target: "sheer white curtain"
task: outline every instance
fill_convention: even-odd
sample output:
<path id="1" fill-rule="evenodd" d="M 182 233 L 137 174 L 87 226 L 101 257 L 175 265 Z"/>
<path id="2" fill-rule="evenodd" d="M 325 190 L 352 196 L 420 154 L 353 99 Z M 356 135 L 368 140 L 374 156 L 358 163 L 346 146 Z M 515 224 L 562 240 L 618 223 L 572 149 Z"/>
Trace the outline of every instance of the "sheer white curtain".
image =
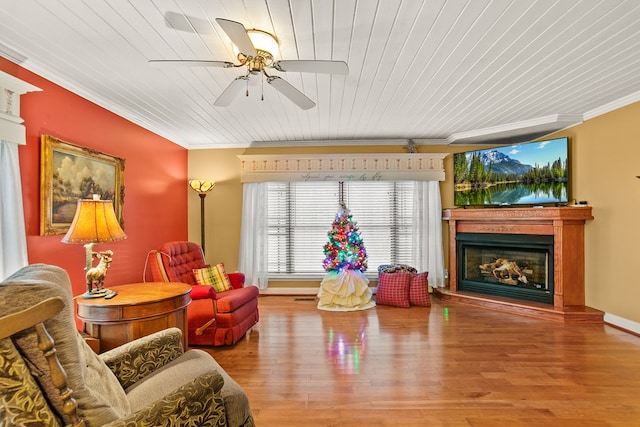
<path id="1" fill-rule="evenodd" d="M 413 248 L 413 258 L 419 262 L 415 267 L 420 271 L 428 271 L 428 282 L 431 287 L 444 287 L 444 260 L 442 234 L 442 213 L 439 181 L 417 181 L 414 192 L 414 229 L 417 233 Z"/>
<path id="2" fill-rule="evenodd" d="M 414 221 L 413 228 L 416 234 L 413 242 L 412 253 L 413 259 L 417 261 L 416 268 L 420 271 L 429 271 L 428 277 L 429 285 L 433 287 L 444 287 L 444 261 L 442 231 L 442 212 L 439 181 L 416 181 L 414 193 Z M 243 183 L 243 200 L 241 234 L 239 261 L 239 270 L 245 273 L 247 284 L 254 285 L 261 289 L 266 289 L 268 285 L 268 235 L 267 212 L 267 183 Z"/>
<path id="3" fill-rule="evenodd" d="M 243 183 L 243 200 L 240 244 L 239 263 L 239 270 L 246 275 L 246 284 L 256 286 L 260 289 L 266 289 L 268 285 L 268 237 L 267 214 L 267 183 Z"/>
<path id="4" fill-rule="evenodd" d="M 18 153 L 18 144 L 11 142 L 0 140 L 0 248 L 0 280 L 4 279 L 22 267 L 26 266 L 28 262 L 26 236 L 22 198 L 20 173 Z"/>

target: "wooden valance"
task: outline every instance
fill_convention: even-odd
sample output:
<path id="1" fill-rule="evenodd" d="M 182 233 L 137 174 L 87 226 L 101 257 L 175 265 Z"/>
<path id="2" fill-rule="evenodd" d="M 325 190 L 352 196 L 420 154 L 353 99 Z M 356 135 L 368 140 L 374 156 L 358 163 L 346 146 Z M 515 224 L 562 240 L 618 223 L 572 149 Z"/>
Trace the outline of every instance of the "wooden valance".
<path id="1" fill-rule="evenodd" d="M 444 159 L 449 153 L 410 153 L 406 154 L 351 154 L 329 155 L 238 155 L 241 162 L 241 182 L 308 181 L 369 181 L 392 180 L 445 181 L 444 164 Z"/>

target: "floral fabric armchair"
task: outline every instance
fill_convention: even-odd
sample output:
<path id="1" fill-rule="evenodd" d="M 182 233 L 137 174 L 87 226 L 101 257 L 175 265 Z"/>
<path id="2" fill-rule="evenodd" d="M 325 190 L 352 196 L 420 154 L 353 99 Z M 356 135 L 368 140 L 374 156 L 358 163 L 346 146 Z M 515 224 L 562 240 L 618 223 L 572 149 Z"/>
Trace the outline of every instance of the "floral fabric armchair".
<path id="1" fill-rule="evenodd" d="M 180 329 L 172 328 L 141 338 L 99 355 L 95 354 L 82 338 L 76 328 L 70 282 L 66 272 L 58 267 L 42 264 L 35 264 L 24 268 L 0 283 L 0 305 L 3 316 L 0 320 L 0 405 L 0 418 L 10 425 L 135 426 L 254 426 L 246 395 L 208 353 L 198 350 L 183 351 Z"/>

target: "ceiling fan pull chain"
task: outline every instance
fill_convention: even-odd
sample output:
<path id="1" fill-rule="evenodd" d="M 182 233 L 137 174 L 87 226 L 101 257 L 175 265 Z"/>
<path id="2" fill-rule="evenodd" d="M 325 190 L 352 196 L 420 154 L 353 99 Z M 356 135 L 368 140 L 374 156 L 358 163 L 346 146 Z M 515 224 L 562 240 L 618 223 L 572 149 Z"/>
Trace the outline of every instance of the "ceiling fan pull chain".
<path id="1" fill-rule="evenodd" d="M 264 101 L 264 80 L 265 78 L 263 74 L 261 81 L 261 100 Z"/>
<path id="2" fill-rule="evenodd" d="M 248 84 L 249 86 L 249 80 L 247 77 L 246 82 L 246 97 L 250 96 L 249 95 Z"/>

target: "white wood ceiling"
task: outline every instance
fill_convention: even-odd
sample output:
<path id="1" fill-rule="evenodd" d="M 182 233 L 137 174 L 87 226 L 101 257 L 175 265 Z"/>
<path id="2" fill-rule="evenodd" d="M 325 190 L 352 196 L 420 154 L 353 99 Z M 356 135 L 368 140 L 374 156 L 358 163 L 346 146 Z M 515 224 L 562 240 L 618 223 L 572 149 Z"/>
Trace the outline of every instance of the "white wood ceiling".
<path id="1" fill-rule="evenodd" d="M 190 149 L 279 145 L 404 143 L 410 138 L 419 143 L 473 143 L 519 134 L 530 138 L 640 99 L 640 0 L 156 0 L 0 0 L 0 53 L 30 70 L 182 146 Z M 248 98 L 243 95 L 226 108 L 211 105 L 233 78 L 244 73 L 242 69 L 190 67 L 151 67 L 148 59 L 200 59 L 234 61 L 231 43 L 215 21 L 219 16 L 276 34 L 279 40 L 281 59 L 343 60 L 349 64 L 348 76 L 275 72 L 318 103 L 312 110 L 302 111 L 255 75 L 251 78 Z M 198 33 L 170 28 L 164 19 L 167 12 L 199 18 L 192 22 Z"/>

